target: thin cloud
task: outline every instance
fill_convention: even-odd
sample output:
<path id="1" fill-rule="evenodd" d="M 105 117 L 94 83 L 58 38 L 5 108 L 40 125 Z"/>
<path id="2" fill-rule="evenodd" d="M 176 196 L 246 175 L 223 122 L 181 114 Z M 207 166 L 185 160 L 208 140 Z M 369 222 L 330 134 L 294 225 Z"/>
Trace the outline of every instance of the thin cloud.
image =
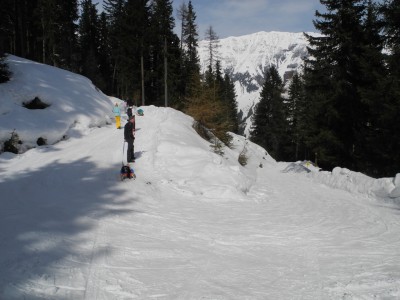
<path id="1" fill-rule="evenodd" d="M 261 12 L 267 10 L 270 5 L 270 1 L 262 0 L 225 0 L 221 1 L 219 6 L 221 10 L 218 12 L 229 18 L 234 17 L 246 17 L 257 16 Z"/>
<path id="2" fill-rule="evenodd" d="M 315 17 L 315 10 L 321 10 L 322 6 L 318 0 L 221 0 L 217 1 L 213 0 L 191 0 L 197 17 L 198 33 L 200 39 L 204 38 L 205 32 L 209 26 L 212 26 L 217 35 L 221 38 L 232 36 L 237 36 L 254 33 L 261 31 L 281 31 L 292 32 L 315 31 L 312 22 Z M 176 7 L 183 2 L 188 3 L 189 0 L 174 0 Z"/>
<path id="3" fill-rule="evenodd" d="M 284 1 L 275 7 L 279 12 L 280 13 L 284 15 L 296 15 L 300 17 L 304 15 L 313 14 L 315 11 L 317 6 L 314 1 L 306 0 L 302 1 Z"/>

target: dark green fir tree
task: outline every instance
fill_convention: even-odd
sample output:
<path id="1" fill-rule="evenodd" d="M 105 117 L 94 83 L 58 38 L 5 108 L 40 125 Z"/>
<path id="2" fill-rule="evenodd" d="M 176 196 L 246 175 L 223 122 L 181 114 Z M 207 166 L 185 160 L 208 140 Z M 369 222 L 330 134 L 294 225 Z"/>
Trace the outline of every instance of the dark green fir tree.
<path id="1" fill-rule="evenodd" d="M 180 42 L 178 37 L 173 31 L 175 25 L 175 21 L 172 15 L 173 9 L 171 0 L 156 0 L 151 3 L 150 7 L 149 56 L 148 84 L 146 90 L 147 97 L 150 103 L 159 106 L 173 106 L 174 99 L 178 99 L 180 95 L 178 91 L 179 74 L 181 70 L 181 57 Z"/>
<path id="2" fill-rule="evenodd" d="M 287 130 L 286 114 L 282 94 L 284 90 L 283 82 L 275 66 L 271 66 L 266 72 L 265 79 L 260 96 L 260 100 L 255 109 L 250 135 L 250 139 L 267 150 L 276 160 L 280 160 L 284 158 L 283 148 L 285 144 L 285 134 Z"/>
<path id="3" fill-rule="evenodd" d="M 381 67 L 379 55 L 381 44 L 378 40 L 373 40 L 374 32 L 368 32 L 366 21 L 374 22 L 368 15 L 370 5 L 365 0 L 319 0 L 327 8 L 325 13 L 316 12 L 317 19 L 313 23 L 322 36 L 307 36 L 310 45 L 308 49 L 312 59 L 306 60 L 305 77 L 305 88 L 306 96 L 311 103 L 308 146 L 317 157 L 319 165 L 327 170 L 337 166 L 347 167 L 356 171 L 365 171 L 362 161 L 368 158 L 361 155 L 367 141 L 364 130 L 371 120 L 370 110 L 373 105 L 370 98 L 365 98 L 371 88 L 371 81 L 376 82 L 369 74 Z M 372 25 L 368 29 L 373 30 Z"/>

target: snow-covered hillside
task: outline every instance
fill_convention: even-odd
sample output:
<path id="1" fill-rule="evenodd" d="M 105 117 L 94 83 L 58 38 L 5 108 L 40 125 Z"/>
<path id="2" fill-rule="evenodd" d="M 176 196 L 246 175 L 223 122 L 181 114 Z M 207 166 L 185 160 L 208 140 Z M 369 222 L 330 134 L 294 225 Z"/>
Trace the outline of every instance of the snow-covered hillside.
<path id="1" fill-rule="evenodd" d="M 276 66 L 282 78 L 286 79 L 301 69 L 303 60 L 308 54 L 306 47 L 308 43 L 303 33 L 275 32 L 259 32 L 249 35 L 220 39 L 218 51 L 222 69 L 230 75 L 235 84 L 239 111 L 245 126 L 245 133 L 248 134 L 250 125 L 249 115 L 253 107 L 259 100 L 259 96 L 265 70 L 272 65 Z M 208 52 L 208 41 L 201 41 L 199 44 L 199 55 L 203 72 L 207 66 Z M 316 35 L 316 33 L 307 33 L 310 35 Z"/>
<path id="2" fill-rule="evenodd" d="M 13 74 L 12 79 L 8 82 L 0 85 L 0 143 L 10 139 L 11 133 L 15 130 L 23 144 L 21 146 L 22 151 L 37 146 L 37 140 L 41 137 L 51 144 L 71 136 L 83 129 L 111 124 L 112 112 L 112 101 L 99 90 L 85 77 L 63 70 L 10 55 L 7 60 Z M 36 98 L 49 107 L 43 109 L 29 109 L 23 106 L 31 102 Z"/>
<path id="3" fill-rule="evenodd" d="M 67 99 L 69 114 L 60 114 L 57 110 L 43 109 L 42 119 L 64 123 L 75 119 L 74 133 L 57 144 L 37 147 L 22 154 L 1 153 L 0 159 L 0 299 L 207 299 L 400 299 L 400 225 L 398 213 L 400 206 L 400 173 L 394 178 L 373 179 L 338 167 L 332 172 L 321 172 L 307 162 L 277 163 L 265 150 L 241 137 L 233 134 L 233 149 L 225 148 L 223 157 L 213 153 L 208 142 L 199 137 L 192 127 L 193 118 L 170 108 L 144 107 L 144 116 L 137 116 L 135 148 L 136 162 L 133 166 L 137 175 L 137 180 L 119 181 L 119 170 L 126 154 L 122 130 L 116 129 L 114 124 L 92 126 L 97 117 L 92 111 L 102 96 L 87 79 L 58 69 L 65 79 L 54 83 L 53 68 L 41 68 L 41 81 L 31 80 L 28 72 L 38 64 L 12 57 L 11 69 L 16 75 L 14 89 L 34 92 L 46 86 L 57 99 Z M 19 128 L 34 133 L 38 130 L 30 125 L 37 121 L 37 111 L 15 109 L 13 114 Z M 9 107 L 15 105 L 15 96 L 4 97 L 0 94 L 2 105 Z M 105 100 L 99 114 L 108 113 L 116 99 Z M 248 159 L 246 166 L 238 164 L 238 157 L 244 148 Z M 52 131 L 52 126 L 38 126 L 43 137 Z M 85 101 L 67 96 L 85 91 Z M 4 112 L 0 117 L 0 124 L 9 118 Z"/>

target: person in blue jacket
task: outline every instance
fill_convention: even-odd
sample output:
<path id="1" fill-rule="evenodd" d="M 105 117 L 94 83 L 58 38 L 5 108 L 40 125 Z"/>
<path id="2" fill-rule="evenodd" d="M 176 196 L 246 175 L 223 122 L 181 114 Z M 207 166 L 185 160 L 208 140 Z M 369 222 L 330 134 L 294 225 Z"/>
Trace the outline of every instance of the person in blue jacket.
<path id="1" fill-rule="evenodd" d="M 115 118 L 116 124 L 116 128 L 119 129 L 121 128 L 121 113 L 120 109 L 117 102 L 116 104 L 115 102 L 115 105 L 113 109 L 113 111 Z"/>

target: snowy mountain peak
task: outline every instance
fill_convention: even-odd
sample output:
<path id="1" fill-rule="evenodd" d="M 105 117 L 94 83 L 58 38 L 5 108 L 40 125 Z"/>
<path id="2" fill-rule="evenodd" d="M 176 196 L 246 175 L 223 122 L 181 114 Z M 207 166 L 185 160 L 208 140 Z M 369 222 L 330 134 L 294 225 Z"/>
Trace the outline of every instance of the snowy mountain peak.
<path id="1" fill-rule="evenodd" d="M 260 32 L 248 35 L 237 37 L 230 37 L 219 40 L 220 47 L 219 52 L 222 68 L 228 71 L 231 75 L 248 73 L 253 76 L 263 76 L 263 72 L 266 66 L 276 65 L 282 77 L 289 70 L 297 69 L 300 66 L 302 58 L 307 55 L 306 47 L 308 43 L 303 33 L 276 32 L 272 32 Z M 201 41 L 199 44 L 199 53 L 202 69 L 204 70 L 206 66 L 207 56 L 207 49 L 208 41 Z"/>
<path id="2" fill-rule="evenodd" d="M 250 122 L 249 117 L 252 108 L 258 101 L 261 86 L 262 86 L 265 70 L 272 65 L 276 66 L 281 77 L 285 80 L 290 79 L 293 74 L 302 68 L 303 59 L 308 55 L 307 48 L 308 42 L 303 33 L 278 32 L 273 31 L 271 32 L 259 32 L 252 34 L 236 37 L 230 37 L 219 40 L 219 46 L 218 51 L 222 69 L 229 75 L 235 84 L 239 111 L 242 116 L 242 120 L 246 123 L 244 133 L 248 133 Z M 208 41 L 203 40 L 199 44 L 199 54 L 202 70 L 204 71 L 207 65 L 208 51 Z M 318 35 L 315 33 L 307 33 L 311 35 Z"/>

